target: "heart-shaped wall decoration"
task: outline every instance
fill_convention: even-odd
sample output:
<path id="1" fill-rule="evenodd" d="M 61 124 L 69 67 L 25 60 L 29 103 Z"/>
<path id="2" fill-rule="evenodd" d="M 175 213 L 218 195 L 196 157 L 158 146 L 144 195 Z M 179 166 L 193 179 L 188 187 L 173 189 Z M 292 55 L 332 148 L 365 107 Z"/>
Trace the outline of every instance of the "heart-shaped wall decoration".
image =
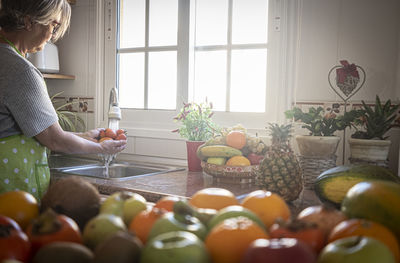
<path id="1" fill-rule="evenodd" d="M 354 64 L 350 64 L 345 60 L 340 60 L 341 65 L 334 66 L 328 73 L 328 81 L 330 86 L 335 93 L 345 102 L 357 93 L 365 83 L 366 76 L 365 72 L 363 68 L 359 66 Z"/>

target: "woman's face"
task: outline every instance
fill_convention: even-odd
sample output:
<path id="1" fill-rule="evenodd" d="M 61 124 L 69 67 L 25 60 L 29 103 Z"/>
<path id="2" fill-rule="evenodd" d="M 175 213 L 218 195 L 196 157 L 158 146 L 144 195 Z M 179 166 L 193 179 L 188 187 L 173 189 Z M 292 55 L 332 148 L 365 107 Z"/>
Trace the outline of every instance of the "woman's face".
<path id="1" fill-rule="evenodd" d="M 60 20 L 60 16 L 57 17 L 57 18 L 51 21 L 50 21 L 48 25 L 44 25 L 37 23 L 35 23 L 32 27 L 32 32 L 30 44 L 29 46 L 28 53 L 34 53 L 43 50 L 44 47 L 47 41 L 48 42 L 52 37 L 54 28 L 58 27 L 59 22 Z"/>

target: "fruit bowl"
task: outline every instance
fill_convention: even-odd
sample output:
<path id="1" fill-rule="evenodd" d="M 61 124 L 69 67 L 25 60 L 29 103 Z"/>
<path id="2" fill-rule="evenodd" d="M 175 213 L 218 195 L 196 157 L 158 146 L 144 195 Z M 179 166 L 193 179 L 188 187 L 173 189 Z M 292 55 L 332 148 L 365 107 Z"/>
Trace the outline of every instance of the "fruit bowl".
<path id="1" fill-rule="evenodd" d="M 255 178 L 257 169 L 258 169 L 259 165 L 241 166 L 234 166 L 220 165 L 212 164 L 202 161 L 201 166 L 204 172 L 220 180 L 217 181 L 222 181 L 219 179 L 227 179 L 231 182 L 241 182 L 239 183 L 247 182 L 251 182 Z M 242 180 L 246 178 L 248 180 Z"/>

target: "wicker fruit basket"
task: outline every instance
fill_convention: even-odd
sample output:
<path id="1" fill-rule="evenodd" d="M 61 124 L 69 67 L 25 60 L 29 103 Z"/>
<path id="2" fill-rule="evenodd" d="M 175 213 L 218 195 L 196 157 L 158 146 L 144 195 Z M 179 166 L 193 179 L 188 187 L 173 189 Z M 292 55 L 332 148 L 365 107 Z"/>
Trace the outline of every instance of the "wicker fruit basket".
<path id="1" fill-rule="evenodd" d="M 221 178 L 226 178 L 241 179 L 245 178 L 247 179 L 251 179 L 255 178 L 257 169 L 258 169 L 258 165 L 242 166 L 234 166 L 220 165 L 212 164 L 202 161 L 201 166 L 204 172 L 214 177 Z"/>

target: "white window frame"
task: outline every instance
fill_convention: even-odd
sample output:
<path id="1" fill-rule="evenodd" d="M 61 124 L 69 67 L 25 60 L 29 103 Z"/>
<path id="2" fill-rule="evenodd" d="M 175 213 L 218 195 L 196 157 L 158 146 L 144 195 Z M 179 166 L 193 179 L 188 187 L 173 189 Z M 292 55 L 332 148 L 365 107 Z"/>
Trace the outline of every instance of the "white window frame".
<path id="1" fill-rule="evenodd" d="M 268 122 L 284 122 L 285 120 L 283 112 L 292 105 L 297 81 L 296 71 L 298 61 L 296 52 L 299 43 L 298 34 L 302 0 L 297 1 L 289 0 L 269 0 L 268 54 L 267 75 L 267 87 L 275 87 L 267 89 L 266 100 L 266 113 L 250 113 L 216 112 L 213 119 L 220 125 L 228 127 L 240 123 L 252 133 L 257 133 L 262 136 L 266 134 L 265 129 Z M 96 97 L 98 98 L 96 108 L 96 124 L 103 127 L 107 125 L 108 96 L 111 89 L 116 84 L 116 56 L 115 52 L 116 48 L 116 0 L 103 0 L 97 1 L 97 35 L 96 52 L 97 56 L 96 67 Z M 187 100 L 189 93 L 187 89 L 190 80 L 189 63 L 191 56 L 190 47 L 184 47 L 179 44 L 183 41 L 187 43 L 188 39 L 178 39 L 178 53 L 183 55 L 178 58 L 178 67 L 184 67 L 180 75 L 178 69 L 177 86 L 177 110 L 158 110 L 122 109 L 122 119 L 120 126 L 126 128 L 130 134 L 135 134 L 139 136 L 154 137 L 180 140 L 179 135 L 170 132 L 179 125 L 173 122 L 173 118 L 181 108 L 183 100 Z M 179 8 L 186 10 L 185 14 L 193 11 L 193 0 L 179 0 Z M 178 26 L 179 35 L 189 37 L 189 27 Z M 189 20 L 188 16 L 184 15 L 179 17 L 178 21 Z"/>

